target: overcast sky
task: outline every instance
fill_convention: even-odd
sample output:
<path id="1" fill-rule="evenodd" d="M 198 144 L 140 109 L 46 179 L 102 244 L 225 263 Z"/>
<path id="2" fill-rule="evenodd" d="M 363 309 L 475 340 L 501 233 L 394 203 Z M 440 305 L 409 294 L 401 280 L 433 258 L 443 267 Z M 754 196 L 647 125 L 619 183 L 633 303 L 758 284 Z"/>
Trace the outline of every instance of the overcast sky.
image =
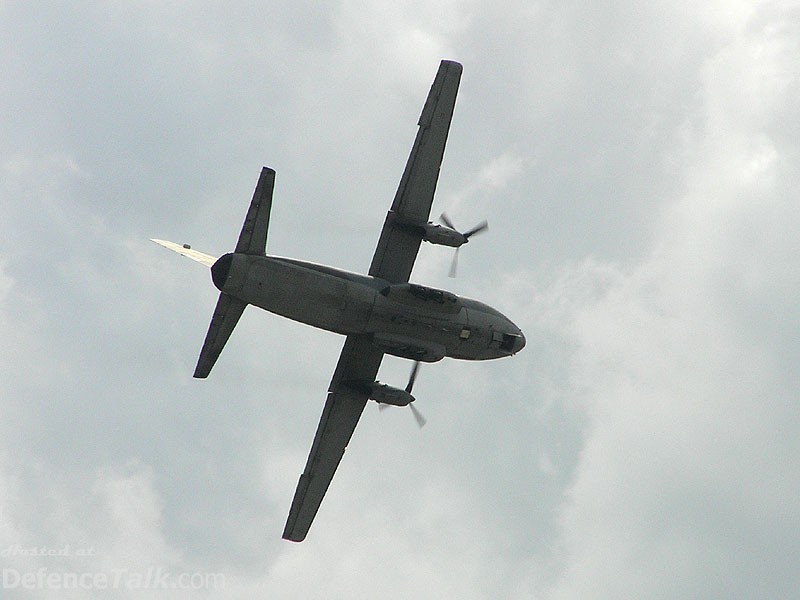
<path id="1" fill-rule="evenodd" d="M 800 309 L 800 209 L 800 7 L 796 1 L 626 2 L 454 2 L 4 2 L 0 3 L 0 554 L 8 598 L 409 598 L 583 600 L 629 598 L 791 598 L 800 590 Z M 191 377 L 217 296 L 206 269 L 147 241 L 151 237 L 170 239 L 218 256 L 233 248 L 262 164 L 278 171 L 267 251 L 365 272 L 414 138 L 419 113 L 441 58 L 462 61 L 464 73 L 432 215 L 445 211 L 463 229 L 488 218 L 490 230 L 461 251 L 458 280 L 448 279 L 449 248 L 423 246 L 411 280 L 485 300 L 522 326 L 528 347 L 514 358 L 473 364 L 448 359 L 421 369 L 414 392 L 429 424 L 419 431 L 409 411 L 368 405 L 306 542 L 294 544 L 280 538 L 298 476 L 303 469 L 343 339 L 249 307 L 208 380 Z M 177 574 L 222 573 L 223 584 L 185 592 L 128 589 L 151 567 Z M 22 586 L 23 574 L 122 574 L 115 590 L 54 590 L 50 584 Z M 379 375 L 384 382 L 404 386 L 411 364 L 388 356 Z M 34 547 L 68 556 L 29 556 Z"/>

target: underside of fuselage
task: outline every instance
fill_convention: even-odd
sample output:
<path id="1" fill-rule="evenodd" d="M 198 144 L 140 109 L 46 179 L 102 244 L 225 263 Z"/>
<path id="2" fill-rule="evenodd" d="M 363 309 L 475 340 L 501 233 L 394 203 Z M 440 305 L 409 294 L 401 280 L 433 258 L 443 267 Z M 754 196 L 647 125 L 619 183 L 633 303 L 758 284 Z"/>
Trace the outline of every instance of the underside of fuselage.
<path id="1" fill-rule="evenodd" d="M 376 346 L 386 353 L 415 360 L 434 362 L 446 357 L 470 360 L 484 360 L 513 355 L 524 346 L 525 340 L 519 328 L 497 310 L 477 301 L 459 297 L 449 292 L 414 284 L 392 284 L 382 279 L 308 262 L 272 256 L 258 256 L 232 253 L 223 255 L 212 268 L 212 278 L 217 288 L 229 295 L 273 313 L 322 329 L 345 335 L 370 335 Z"/>

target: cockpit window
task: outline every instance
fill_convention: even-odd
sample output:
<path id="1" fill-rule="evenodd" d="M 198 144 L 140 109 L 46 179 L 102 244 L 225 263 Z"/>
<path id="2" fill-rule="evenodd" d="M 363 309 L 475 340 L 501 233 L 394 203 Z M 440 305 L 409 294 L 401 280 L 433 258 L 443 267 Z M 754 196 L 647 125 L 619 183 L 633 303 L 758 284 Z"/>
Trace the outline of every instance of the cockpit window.
<path id="1" fill-rule="evenodd" d="M 474 310 L 485 313 L 493 315 L 505 319 L 505 316 L 497 310 L 483 303 L 473 299 L 461 297 L 462 304 L 469 310 Z"/>
<path id="2" fill-rule="evenodd" d="M 515 343 L 520 336 L 504 333 L 502 336 L 502 340 L 500 344 L 500 349 L 506 351 L 513 351 Z"/>

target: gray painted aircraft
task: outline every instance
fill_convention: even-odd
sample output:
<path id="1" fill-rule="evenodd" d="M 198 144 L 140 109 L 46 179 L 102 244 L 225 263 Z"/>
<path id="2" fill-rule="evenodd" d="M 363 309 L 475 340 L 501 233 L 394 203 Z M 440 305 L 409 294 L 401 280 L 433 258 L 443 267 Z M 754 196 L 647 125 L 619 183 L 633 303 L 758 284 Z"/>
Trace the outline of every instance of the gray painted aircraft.
<path id="1" fill-rule="evenodd" d="M 408 282 L 421 241 L 458 248 L 486 224 L 464 233 L 457 232 L 444 216 L 445 226 L 428 221 L 463 67 L 456 62 L 442 61 L 419 119 L 419 129 L 397 191 L 385 221 L 367 276 L 299 260 L 266 255 L 266 244 L 275 176 L 273 169 L 263 167 L 234 252 L 216 258 L 181 245 L 157 239 L 153 241 L 210 267 L 212 279 L 220 294 L 194 374 L 198 379 L 207 377 L 244 310 L 249 304 L 297 321 L 346 336 L 304 472 L 300 476 L 282 538 L 301 542 L 306 536 L 366 404 L 371 399 L 383 405 L 410 406 L 414 399 L 411 393 L 419 362 L 435 362 L 447 357 L 466 360 L 483 360 L 511 356 L 522 349 L 526 341 L 520 329 L 500 312 L 476 300 L 460 297 L 450 292 Z M 384 353 L 416 361 L 405 390 L 380 383 L 376 378 Z"/>

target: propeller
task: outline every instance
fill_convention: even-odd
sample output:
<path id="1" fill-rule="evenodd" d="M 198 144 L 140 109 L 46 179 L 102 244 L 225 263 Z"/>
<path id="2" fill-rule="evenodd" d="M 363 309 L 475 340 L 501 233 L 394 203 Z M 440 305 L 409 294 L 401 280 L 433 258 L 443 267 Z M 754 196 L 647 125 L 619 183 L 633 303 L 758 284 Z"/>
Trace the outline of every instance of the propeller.
<path id="1" fill-rule="evenodd" d="M 419 410 L 415 407 L 413 403 L 411 403 L 408 405 L 411 410 L 414 417 L 419 427 L 422 428 L 426 424 L 426 420 Z"/>
<path id="2" fill-rule="evenodd" d="M 411 372 L 408 383 L 405 389 L 406 392 L 410 394 L 412 390 L 419 369 L 420 361 L 415 361 L 414 365 Z M 407 405 L 411 410 L 414 417 L 419 427 L 421 428 L 428 422 L 412 402 Z M 381 411 L 391 405 L 384 404 L 379 404 L 379 408 Z"/>
<path id="3" fill-rule="evenodd" d="M 420 361 L 415 361 L 405 391 L 410 394 L 413 388 L 414 383 L 416 379 L 420 364 Z M 420 429 L 426 424 L 426 420 L 413 403 L 408 403 L 408 405 Z"/>
<path id="4" fill-rule="evenodd" d="M 449 278 L 455 278 L 457 273 L 458 258 L 459 254 L 460 247 L 455 249 L 455 250 L 448 274 Z"/>
<path id="5" fill-rule="evenodd" d="M 476 226 L 464 232 L 459 232 L 445 212 L 440 215 L 440 221 L 452 230 L 456 231 L 462 236 L 463 240 L 461 244 L 457 246 L 454 255 L 449 272 L 449 277 L 454 278 L 456 275 L 459 251 L 461 246 L 462 245 L 468 242 L 470 237 L 476 234 L 484 231 L 488 229 L 488 222 L 485 220 L 480 223 Z"/>
<path id="6" fill-rule="evenodd" d="M 405 389 L 406 392 L 410 394 L 413 388 L 416 379 L 420 364 L 420 361 L 415 361 L 409 378 L 409 381 Z"/>

